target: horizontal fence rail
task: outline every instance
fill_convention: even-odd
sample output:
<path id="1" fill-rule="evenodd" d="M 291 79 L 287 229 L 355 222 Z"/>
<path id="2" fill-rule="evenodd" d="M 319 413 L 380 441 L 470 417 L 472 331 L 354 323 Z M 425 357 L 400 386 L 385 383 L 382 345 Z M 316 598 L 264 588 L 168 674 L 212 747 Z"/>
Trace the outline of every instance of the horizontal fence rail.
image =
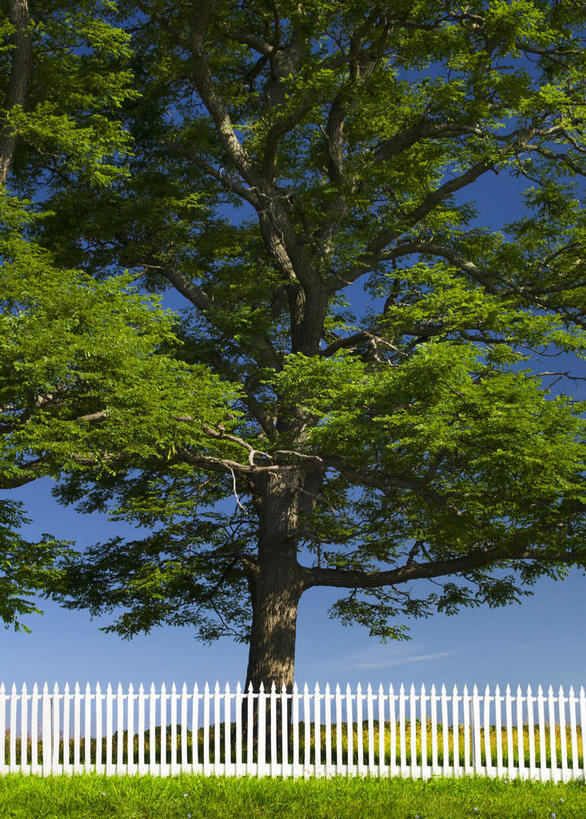
<path id="1" fill-rule="evenodd" d="M 531 686 L 513 696 L 508 685 L 503 695 L 498 686 L 480 695 L 476 686 L 447 694 L 446 688 L 405 692 L 405 686 L 363 690 L 319 689 L 299 691 L 296 683 L 291 694 L 277 688 L 242 691 L 240 684 L 231 692 L 229 685 L 188 689 L 144 687 L 113 690 L 109 683 L 104 693 L 99 685 L 49 690 L 46 682 L 41 691 L 35 683 L 32 690 L 0 687 L 0 757 L 0 773 L 17 772 L 41 775 L 82 773 L 174 775 L 183 772 L 207 775 L 299 776 L 403 776 L 417 778 L 470 775 L 563 781 L 586 778 L 586 698 L 583 686 L 577 698 L 571 686 L 567 697 L 561 686 L 556 697 L 550 685 L 546 698 L 540 685 L 534 697 Z"/>

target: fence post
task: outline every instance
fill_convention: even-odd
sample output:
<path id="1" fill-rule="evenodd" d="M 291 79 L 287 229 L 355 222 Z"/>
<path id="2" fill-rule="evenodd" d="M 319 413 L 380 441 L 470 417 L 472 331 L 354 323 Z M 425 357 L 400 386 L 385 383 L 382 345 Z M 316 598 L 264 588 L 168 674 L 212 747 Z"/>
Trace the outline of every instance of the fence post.
<path id="1" fill-rule="evenodd" d="M 50 776 L 52 764 L 51 745 L 51 705 L 47 682 L 45 682 L 43 687 L 42 698 L 42 736 L 43 776 Z"/>

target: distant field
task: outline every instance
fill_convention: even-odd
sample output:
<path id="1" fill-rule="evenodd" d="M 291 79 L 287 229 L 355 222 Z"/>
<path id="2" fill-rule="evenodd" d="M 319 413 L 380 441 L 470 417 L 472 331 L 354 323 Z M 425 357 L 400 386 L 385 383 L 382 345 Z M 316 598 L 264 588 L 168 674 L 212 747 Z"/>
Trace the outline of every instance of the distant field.
<path id="1" fill-rule="evenodd" d="M 406 779 L 346 778 L 296 780 L 206 777 L 183 775 L 171 778 L 135 777 L 107 777 L 88 774 L 70 777 L 41 778 L 13 774 L 0 777 L 0 815 L 5 819 L 153 819 L 270 819 L 277 816 L 292 819 L 347 819 L 468 819 L 473 816 L 494 819 L 517 819 L 521 817 L 556 819 L 584 819 L 586 815 L 586 787 L 580 782 L 561 784 L 497 780 L 476 778 L 434 779 L 428 782 Z"/>

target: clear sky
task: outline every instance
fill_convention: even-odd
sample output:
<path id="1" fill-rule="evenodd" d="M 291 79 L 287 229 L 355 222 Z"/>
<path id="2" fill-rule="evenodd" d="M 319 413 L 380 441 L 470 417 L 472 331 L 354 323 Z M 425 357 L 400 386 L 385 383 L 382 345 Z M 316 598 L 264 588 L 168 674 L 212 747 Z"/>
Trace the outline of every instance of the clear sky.
<path id="1" fill-rule="evenodd" d="M 523 686 L 586 687 L 586 575 L 574 567 L 565 581 L 542 579 L 535 584 L 533 597 L 522 598 L 522 604 L 498 608 L 463 609 L 453 617 L 439 614 L 427 620 L 402 620 L 410 626 L 411 641 L 383 644 L 361 626 L 345 627 L 328 616 L 327 609 L 342 594 L 334 589 L 313 589 L 302 595 L 299 612 L 295 677 L 298 684 L 363 685 L 436 684 L 478 685 Z M 164 627 L 129 641 L 98 631 L 109 619 L 91 620 L 87 612 L 66 610 L 48 601 L 40 601 L 45 615 L 25 618 L 33 634 L 0 630 L 0 679 L 8 684 L 41 682 L 119 683 L 192 684 L 245 682 L 248 647 L 225 638 L 210 646 L 197 642 L 191 629 Z M 75 541 L 80 548 L 113 536 L 136 534 L 128 525 L 109 522 L 104 515 L 79 515 L 72 509 L 59 506 L 50 494 L 51 480 L 47 478 L 1 496 L 21 500 L 33 522 L 22 531 L 31 541 L 45 532 Z M 473 191 L 483 203 L 480 222 L 497 227 L 519 214 L 514 187 L 509 186 L 511 195 L 503 196 L 502 177 L 487 176 Z M 545 369 L 573 369 L 576 375 L 586 376 L 586 364 L 563 358 L 545 360 Z M 585 390 L 569 381 L 557 387 L 586 399 Z"/>

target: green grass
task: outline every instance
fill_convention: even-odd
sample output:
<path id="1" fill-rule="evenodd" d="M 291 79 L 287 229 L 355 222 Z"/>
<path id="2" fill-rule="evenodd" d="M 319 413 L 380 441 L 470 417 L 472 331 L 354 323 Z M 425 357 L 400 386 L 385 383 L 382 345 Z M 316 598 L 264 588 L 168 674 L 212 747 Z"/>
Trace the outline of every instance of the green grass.
<path id="1" fill-rule="evenodd" d="M 204 777 L 184 775 L 170 778 L 136 777 L 106 777 L 93 774 L 65 777 L 41 778 L 11 774 L 0 777 L 0 816 L 4 819 L 89 819 L 108 817 L 123 819 L 243 819 L 282 817 L 289 819 L 342 819 L 349 817 L 373 819 L 456 819 L 474 817 L 513 819 L 528 817 L 543 819 L 584 819 L 586 815 L 586 785 L 576 781 L 563 784 L 499 780 L 471 777 L 452 779 L 437 778 L 427 782 L 407 779 L 344 778 L 296 780 Z"/>

